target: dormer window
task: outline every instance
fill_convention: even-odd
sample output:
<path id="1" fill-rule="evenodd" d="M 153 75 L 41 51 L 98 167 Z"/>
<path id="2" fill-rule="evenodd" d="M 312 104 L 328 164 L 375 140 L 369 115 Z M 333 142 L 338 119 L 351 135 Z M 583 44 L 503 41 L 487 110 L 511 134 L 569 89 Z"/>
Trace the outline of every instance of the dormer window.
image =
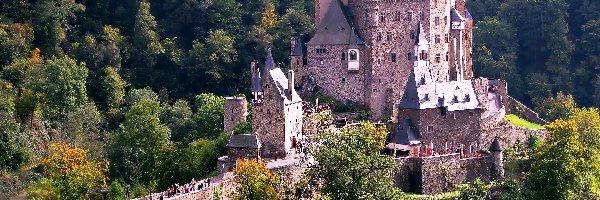
<path id="1" fill-rule="evenodd" d="M 458 103 L 458 97 L 455 95 L 452 100 L 452 103 Z"/>
<path id="2" fill-rule="evenodd" d="M 429 93 L 425 94 L 424 99 L 425 101 L 429 101 L 430 99 L 429 98 L 429 94 L 427 94 Z"/>
<path id="3" fill-rule="evenodd" d="M 426 77 L 421 77 L 420 82 L 421 85 L 424 85 L 426 81 L 425 78 Z"/>
<path id="4" fill-rule="evenodd" d="M 470 95 L 468 94 L 466 95 L 465 96 L 465 102 L 470 102 Z"/>
<path id="5" fill-rule="evenodd" d="M 357 54 L 356 50 L 351 50 L 349 54 L 349 57 L 350 61 L 356 61 L 357 59 Z"/>

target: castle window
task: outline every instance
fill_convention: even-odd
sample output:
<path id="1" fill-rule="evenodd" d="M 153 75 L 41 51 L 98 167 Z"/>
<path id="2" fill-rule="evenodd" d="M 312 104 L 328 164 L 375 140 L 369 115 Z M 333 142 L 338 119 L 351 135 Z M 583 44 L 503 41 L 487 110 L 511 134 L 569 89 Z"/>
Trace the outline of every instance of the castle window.
<path id="1" fill-rule="evenodd" d="M 381 32 L 378 32 L 376 35 L 376 41 L 378 41 L 378 42 L 382 40 L 382 36 Z"/>
<path id="2" fill-rule="evenodd" d="M 342 52 L 341 56 L 341 60 L 346 60 L 346 52 Z"/>
<path id="3" fill-rule="evenodd" d="M 396 53 L 391 53 L 391 60 L 394 64 L 396 61 Z"/>
<path id="4" fill-rule="evenodd" d="M 317 48 L 316 51 L 318 54 L 322 54 L 326 53 L 326 49 L 324 48 Z"/>
<path id="5" fill-rule="evenodd" d="M 320 65 L 324 65 L 324 61 L 322 60 L 320 60 Z"/>
<path id="6" fill-rule="evenodd" d="M 344 78 L 342 78 L 342 82 L 345 83 L 346 81 L 346 79 Z"/>
<path id="7" fill-rule="evenodd" d="M 440 54 L 436 54 L 436 59 L 435 57 L 436 63 L 441 63 L 441 58 Z"/>
<path id="8" fill-rule="evenodd" d="M 307 61 L 308 63 L 307 59 L 308 58 L 303 58 L 303 65 L 307 65 Z"/>
<path id="9" fill-rule="evenodd" d="M 465 102 L 470 102 L 470 95 L 468 94 L 466 95 L 465 96 Z"/>
<path id="10" fill-rule="evenodd" d="M 405 20 L 409 21 L 412 21 L 412 17 L 413 13 L 412 11 L 409 11 L 407 15 L 407 19 Z"/>
<path id="11" fill-rule="evenodd" d="M 428 55 L 426 51 L 424 50 L 422 50 L 421 53 L 421 59 L 423 60 L 427 60 Z"/>
<path id="12" fill-rule="evenodd" d="M 387 41 L 391 41 L 392 39 L 392 33 L 391 32 L 387 32 L 387 33 L 386 37 Z"/>
<path id="13" fill-rule="evenodd" d="M 412 59 L 412 53 L 408 53 L 407 56 L 407 58 L 410 62 Z"/>
<path id="14" fill-rule="evenodd" d="M 381 23 L 384 23 L 385 21 L 385 13 L 381 13 L 379 16 L 379 19 Z"/>
<path id="15" fill-rule="evenodd" d="M 439 26 L 439 21 L 440 21 L 439 17 L 435 17 L 434 22 L 435 26 Z"/>
<path id="16" fill-rule="evenodd" d="M 425 16 L 423 11 L 419 11 L 419 20 L 422 21 L 424 20 Z"/>
<path id="17" fill-rule="evenodd" d="M 415 31 L 414 30 L 410 30 L 410 39 L 415 39 Z"/>
<path id="18" fill-rule="evenodd" d="M 456 115 L 457 114 L 453 113 L 453 119 L 456 119 Z"/>
<path id="19" fill-rule="evenodd" d="M 425 77 L 421 77 L 420 81 L 420 85 L 424 85 L 426 82 Z M 428 95 L 427 93 L 426 96 L 425 96 L 427 100 L 429 100 Z"/>
<path id="20" fill-rule="evenodd" d="M 446 52 L 446 59 L 444 60 L 448 61 L 449 59 L 449 54 L 450 53 Z"/>
<path id="21" fill-rule="evenodd" d="M 349 57 L 350 61 L 356 61 L 357 59 L 357 54 L 356 50 L 351 50 L 349 54 Z"/>
<path id="22" fill-rule="evenodd" d="M 382 80 L 380 79 L 378 79 L 379 83 L 382 83 Z"/>
<path id="23" fill-rule="evenodd" d="M 434 127 L 432 126 L 428 126 L 427 129 L 428 132 L 433 132 L 434 131 Z"/>
<path id="24" fill-rule="evenodd" d="M 436 35 L 435 38 L 435 43 L 437 44 L 441 43 L 441 40 L 440 35 Z"/>
<path id="25" fill-rule="evenodd" d="M 449 39 L 448 34 L 445 34 L 444 38 L 445 36 L 445 43 L 449 43 Z"/>
<path id="26" fill-rule="evenodd" d="M 469 116 L 474 116 L 474 113 L 473 112 L 469 112 Z"/>
<path id="27" fill-rule="evenodd" d="M 393 20 L 396 21 L 400 21 L 401 17 L 401 13 L 400 12 L 396 12 L 395 11 Z"/>

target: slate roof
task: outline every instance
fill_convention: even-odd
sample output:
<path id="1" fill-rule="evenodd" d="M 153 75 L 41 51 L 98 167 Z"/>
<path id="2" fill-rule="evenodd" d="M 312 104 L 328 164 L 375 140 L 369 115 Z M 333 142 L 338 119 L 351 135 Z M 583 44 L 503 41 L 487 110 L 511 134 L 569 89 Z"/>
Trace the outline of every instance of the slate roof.
<path id="1" fill-rule="evenodd" d="M 425 32 L 421 22 L 419 22 L 419 24 L 417 28 L 417 34 L 418 36 L 416 41 L 415 42 L 416 45 L 421 45 L 428 44 L 427 38 L 427 34 Z"/>
<path id="2" fill-rule="evenodd" d="M 292 91 L 292 95 L 290 97 L 288 90 L 288 79 L 280 68 L 276 68 L 274 69 L 268 70 L 270 75 L 274 82 L 277 88 L 280 95 L 280 96 L 289 101 L 296 102 L 301 100 L 300 96 L 299 96 L 295 90 Z"/>
<path id="3" fill-rule="evenodd" d="M 263 92 L 263 89 L 261 83 L 261 71 L 263 71 L 259 68 L 256 73 L 255 77 L 251 77 L 253 78 L 252 92 Z"/>
<path id="4" fill-rule="evenodd" d="M 415 130 L 413 129 L 412 124 L 410 119 L 408 119 L 404 120 L 402 127 L 404 127 L 396 134 L 394 136 L 390 142 L 392 143 L 406 145 L 411 145 L 420 144 L 421 142 L 417 139 Z"/>
<path id="5" fill-rule="evenodd" d="M 426 109 L 442 107 L 446 107 L 448 111 L 465 110 L 480 108 L 479 100 L 477 100 L 473 84 L 470 80 L 452 81 L 439 83 L 433 80 L 433 77 L 430 66 L 426 63 L 429 62 L 420 60 L 415 62 L 410 74 L 404 91 L 404 95 L 400 102 L 400 107 L 414 109 Z M 422 28 L 422 24 L 419 24 L 419 36 L 417 41 L 418 45 L 427 45 L 428 43 L 426 35 Z"/>
<path id="6" fill-rule="evenodd" d="M 466 18 L 470 20 L 474 19 L 473 18 L 469 11 L 468 10 L 467 8 L 466 13 Z"/>
<path id="7" fill-rule="evenodd" d="M 330 4 L 326 13 L 317 30 L 314 35 L 308 43 L 309 44 L 350 44 L 353 42 L 357 44 L 365 44 L 356 33 L 346 17 L 347 15 L 350 16 L 354 14 L 352 12 L 348 12 L 344 13 L 342 9 L 342 3 L 338 0 L 333 0 Z"/>
<path id="8" fill-rule="evenodd" d="M 458 9 L 457 11 L 454 7 L 452 8 L 451 9 L 451 21 L 464 21 L 465 19 L 458 11 Z"/>
<path id="9" fill-rule="evenodd" d="M 227 147 L 234 148 L 261 148 L 261 144 L 259 140 L 256 135 L 242 134 L 244 135 L 232 135 L 227 145 Z"/>
<path id="10" fill-rule="evenodd" d="M 296 41 L 296 45 L 293 50 L 291 56 L 304 56 L 304 46 L 301 35 L 300 37 L 298 37 Z"/>

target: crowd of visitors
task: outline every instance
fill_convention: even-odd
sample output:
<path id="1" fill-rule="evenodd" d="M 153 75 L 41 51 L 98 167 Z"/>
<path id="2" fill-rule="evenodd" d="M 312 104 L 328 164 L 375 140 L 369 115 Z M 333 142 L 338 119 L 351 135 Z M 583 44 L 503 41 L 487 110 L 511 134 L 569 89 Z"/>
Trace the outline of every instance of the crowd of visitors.
<path id="1" fill-rule="evenodd" d="M 211 178 L 207 178 L 199 181 L 197 181 L 194 179 L 189 183 L 182 185 L 181 186 L 178 182 L 172 185 L 164 191 L 163 192 L 155 193 L 152 194 L 144 197 L 138 198 L 138 200 L 161 200 L 166 199 L 173 198 L 178 196 L 187 194 L 202 190 L 211 186 Z"/>

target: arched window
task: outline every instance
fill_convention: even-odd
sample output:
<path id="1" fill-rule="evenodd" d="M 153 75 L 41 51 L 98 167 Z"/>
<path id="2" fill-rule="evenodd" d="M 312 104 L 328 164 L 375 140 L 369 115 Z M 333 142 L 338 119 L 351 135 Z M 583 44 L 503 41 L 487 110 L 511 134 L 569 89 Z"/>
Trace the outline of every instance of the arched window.
<path id="1" fill-rule="evenodd" d="M 357 59 L 357 52 L 355 50 L 351 50 L 349 54 L 349 60 L 354 61 L 358 60 Z"/>
<path id="2" fill-rule="evenodd" d="M 342 52 L 341 56 L 341 60 L 346 60 L 346 52 Z"/>

